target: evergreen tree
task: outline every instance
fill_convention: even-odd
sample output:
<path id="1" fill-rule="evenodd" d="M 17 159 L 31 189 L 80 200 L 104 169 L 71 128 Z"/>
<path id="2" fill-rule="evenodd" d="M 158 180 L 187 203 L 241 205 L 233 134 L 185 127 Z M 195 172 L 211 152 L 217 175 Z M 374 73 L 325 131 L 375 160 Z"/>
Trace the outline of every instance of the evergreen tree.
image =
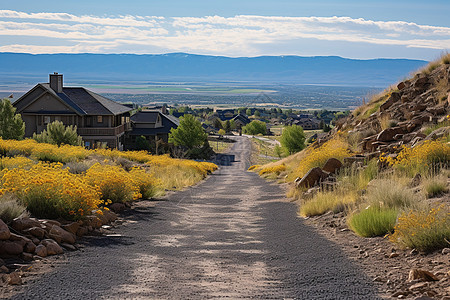
<path id="1" fill-rule="evenodd" d="M 204 130 L 200 122 L 193 116 L 188 114 L 180 118 L 180 123 L 178 128 L 172 128 L 169 135 L 169 142 L 174 143 L 175 146 L 184 146 L 189 149 L 193 149 L 195 147 L 202 146 L 207 139 L 207 135 Z"/>
<path id="2" fill-rule="evenodd" d="M 63 144 L 70 145 L 78 146 L 82 146 L 82 138 L 77 133 L 77 126 L 73 126 L 71 125 L 66 127 L 61 121 L 54 121 L 54 122 L 47 124 L 47 128 L 42 131 L 43 132 L 39 134 L 33 133 L 33 139 L 40 143 L 46 143 L 55 144 L 59 146 Z"/>
<path id="3" fill-rule="evenodd" d="M 25 124 L 22 119 L 20 114 L 16 114 L 16 108 L 12 106 L 11 102 L 7 99 L 0 100 L 0 136 L 4 139 L 22 139 L 25 133 Z"/>

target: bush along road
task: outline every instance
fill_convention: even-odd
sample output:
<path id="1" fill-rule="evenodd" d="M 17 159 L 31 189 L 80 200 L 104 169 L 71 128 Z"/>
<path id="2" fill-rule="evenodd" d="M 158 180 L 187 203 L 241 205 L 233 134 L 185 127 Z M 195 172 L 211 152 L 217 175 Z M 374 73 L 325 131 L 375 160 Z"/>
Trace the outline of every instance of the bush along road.
<path id="1" fill-rule="evenodd" d="M 371 281 L 341 251 L 337 245 L 322 237 L 297 217 L 295 204 L 290 203 L 285 199 L 282 189 L 275 184 L 269 184 L 256 174 L 247 171 L 251 149 L 250 142 L 246 137 L 236 137 L 237 141 L 229 152 L 236 157 L 231 165 L 222 167 L 199 185 L 171 194 L 157 201 L 143 201 L 136 203 L 132 209 L 125 213 L 123 225 L 113 229 L 113 234 L 85 238 L 83 251 L 72 252 L 55 264 L 52 269 L 33 281 L 28 282 L 12 299 L 201 299 L 207 298 L 312 299 L 377 299 L 377 292 Z"/>

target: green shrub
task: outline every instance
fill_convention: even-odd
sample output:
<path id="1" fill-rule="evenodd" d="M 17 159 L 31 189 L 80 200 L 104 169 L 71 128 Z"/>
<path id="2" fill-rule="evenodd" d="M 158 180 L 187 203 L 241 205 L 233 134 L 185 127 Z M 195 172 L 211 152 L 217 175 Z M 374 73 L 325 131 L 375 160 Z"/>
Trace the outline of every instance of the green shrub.
<path id="1" fill-rule="evenodd" d="M 260 134 L 265 135 L 267 130 L 266 123 L 265 123 L 261 121 L 253 120 L 252 122 L 243 127 L 243 133 L 252 135 L 256 135 Z"/>
<path id="2" fill-rule="evenodd" d="M 382 208 L 378 206 L 371 206 L 357 213 L 351 215 L 348 220 L 349 227 L 357 234 L 363 237 L 372 237 L 384 235 L 388 233 L 393 231 L 396 222 L 397 214 L 397 210 L 392 208 Z"/>
<path id="3" fill-rule="evenodd" d="M 40 143 L 44 143 L 55 144 L 59 146 L 63 144 L 77 146 L 82 146 L 82 138 L 77 133 L 77 126 L 66 126 L 60 121 L 54 121 L 54 122 L 47 124 L 47 128 L 43 132 L 39 134 L 33 133 L 33 139 Z"/>

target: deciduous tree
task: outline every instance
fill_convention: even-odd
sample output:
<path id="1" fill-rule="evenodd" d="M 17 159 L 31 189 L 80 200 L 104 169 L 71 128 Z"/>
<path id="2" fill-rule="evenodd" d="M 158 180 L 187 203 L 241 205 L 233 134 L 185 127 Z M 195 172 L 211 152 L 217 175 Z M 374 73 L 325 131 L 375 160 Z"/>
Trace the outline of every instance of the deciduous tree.
<path id="1" fill-rule="evenodd" d="M 190 149 L 203 145 L 206 139 L 207 139 L 207 135 L 204 130 L 200 122 L 193 116 L 188 114 L 180 118 L 180 124 L 176 129 L 172 128 L 169 135 L 169 142 L 174 143 L 175 146 L 184 146 Z"/>
<path id="2" fill-rule="evenodd" d="M 305 148 L 305 136 L 302 127 L 295 125 L 291 125 L 293 126 L 288 126 L 284 127 L 280 142 L 281 142 L 282 146 L 291 154 L 298 152 Z"/>

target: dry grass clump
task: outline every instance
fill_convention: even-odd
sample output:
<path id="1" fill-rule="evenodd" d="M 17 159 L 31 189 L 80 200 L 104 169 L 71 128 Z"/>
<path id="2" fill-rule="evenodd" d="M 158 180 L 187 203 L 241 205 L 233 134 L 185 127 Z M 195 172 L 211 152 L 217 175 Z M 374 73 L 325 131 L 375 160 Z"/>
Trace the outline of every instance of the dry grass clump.
<path id="1" fill-rule="evenodd" d="M 357 198 L 357 194 L 352 192 L 351 193 L 341 192 L 333 191 L 335 192 L 322 192 L 318 193 L 310 200 L 304 200 L 300 206 L 300 210 L 299 211 L 300 215 L 306 217 L 320 215 L 330 211 L 336 213 L 344 211 L 348 207 L 352 205 L 356 202 Z"/>
<path id="2" fill-rule="evenodd" d="M 366 197 L 367 201 L 370 205 L 392 208 L 401 208 L 410 207 L 418 203 L 420 199 L 418 197 L 414 192 L 396 181 L 392 179 L 378 179 L 372 181 L 368 188 Z"/>
<path id="3" fill-rule="evenodd" d="M 427 197 L 430 198 L 438 196 L 448 191 L 447 182 L 448 181 L 447 177 L 441 174 L 441 175 L 432 176 L 425 179 L 423 185 L 424 190 Z"/>
<path id="4" fill-rule="evenodd" d="M 18 199 L 12 194 L 5 194 L 1 196 L 0 197 L 0 219 L 4 221 L 6 223 L 10 223 L 13 219 L 18 217 L 22 215 L 27 215 L 26 208 L 26 207 L 19 203 Z"/>
<path id="5" fill-rule="evenodd" d="M 416 249 L 420 251 L 426 252 L 450 246 L 450 212 L 448 206 L 443 205 L 430 209 L 408 210 L 402 213 L 398 220 L 398 222 L 394 229 L 394 233 L 390 235 L 389 239 L 393 242 L 403 247 L 407 248 Z"/>

